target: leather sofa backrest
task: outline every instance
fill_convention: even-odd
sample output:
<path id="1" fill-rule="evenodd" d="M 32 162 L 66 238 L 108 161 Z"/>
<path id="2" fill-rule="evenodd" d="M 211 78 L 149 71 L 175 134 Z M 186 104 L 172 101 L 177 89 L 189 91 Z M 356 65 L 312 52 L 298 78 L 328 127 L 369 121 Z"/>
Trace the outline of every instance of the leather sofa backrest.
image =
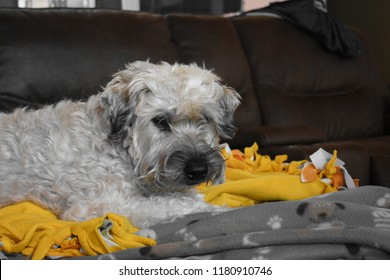
<path id="1" fill-rule="evenodd" d="M 150 14 L 119 11 L 63 9 L 23 10 L 12 10 L 2 9 L 0 13 L 0 111 L 9 111 L 19 106 L 37 107 L 64 99 L 84 99 L 97 92 L 111 79 L 111 75 L 123 68 L 125 63 L 141 60 L 193 63 L 203 64 L 221 77 L 224 83 L 237 89 L 244 99 L 235 116 L 235 123 L 239 128 L 250 127 L 269 126 L 299 127 L 303 128 L 307 125 L 318 128 L 321 133 L 315 133 L 323 140 L 337 140 L 379 135 L 383 133 L 384 100 L 388 90 L 382 79 L 370 50 L 362 35 L 358 33 L 363 47 L 361 55 L 348 59 L 327 51 L 307 33 L 280 19 L 263 16 L 248 16 L 228 18 L 212 16 L 176 15 L 163 16 Z"/>
<path id="2" fill-rule="evenodd" d="M 85 98 L 92 94 L 96 93 L 111 79 L 111 75 L 124 68 L 124 64 L 136 60 L 144 60 L 149 59 L 153 62 L 158 62 L 162 60 L 172 63 L 179 60 L 178 53 L 171 40 L 171 34 L 164 18 L 157 15 L 116 11 L 90 10 L 48 10 L 0 10 L 0 110 L 10 110 L 18 106 L 28 106 L 37 107 L 43 104 L 53 103 L 63 98 L 74 99 Z"/>
<path id="3" fill-rule="evenodd" d="M 351 139 L 355 138 L 379 135 L 383 133 L 383 108 L 387 89 L 369 48 L 361 34 L 355 30 L 362 44 L 362 53 L 354 58 L 345 58 L 328 51 L 316 40 L 306 32 L 278 18 L 262 16 L 247 16 L 232 19 L 250 64 L 256 93 L 260 104 L 260 108 L 263 125 L 282 126 L 314 125 L 324 130 L 328 140 Z"/>

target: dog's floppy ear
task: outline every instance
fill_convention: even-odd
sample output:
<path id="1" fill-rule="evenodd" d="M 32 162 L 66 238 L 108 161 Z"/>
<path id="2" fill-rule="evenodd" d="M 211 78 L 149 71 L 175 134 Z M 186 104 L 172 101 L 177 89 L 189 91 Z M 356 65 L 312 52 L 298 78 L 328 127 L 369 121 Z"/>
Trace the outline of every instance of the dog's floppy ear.
<path id="1" fill-rule="evenodd" d="M 235 134 L 236 128 L 233 124 L 233 115 L 236 109 L 240 104 L 240 97 L 238 93 L 232 88 L 225 86 L 223 86 L 224 93 L 220 101 L 220 108 L 222 112 L 222 117 L 217 124 L 217 131 L 220 136 L 225 139 L 231 139 Z"/>
<path id="2" fill-rule="evenodd" d="M 126 65 L 126 69 L 115 74 L 113 78 L 104 89 L 101 98 L 101 102 L 105 115 L 106 115 L 111 126 L 111 131 L 108 137 L 112 140 L 122 140 L 126 138 L 129 132 L 129 129 L 134 121 L 135 117 L 135 110 L 141 95 L 146 91 L 146 87 L 140 80 L 136 80 L 135 76 L 142 71 L 150 67 L 150 63 L 142 61 L 136 61 L 136 62 Z"/>

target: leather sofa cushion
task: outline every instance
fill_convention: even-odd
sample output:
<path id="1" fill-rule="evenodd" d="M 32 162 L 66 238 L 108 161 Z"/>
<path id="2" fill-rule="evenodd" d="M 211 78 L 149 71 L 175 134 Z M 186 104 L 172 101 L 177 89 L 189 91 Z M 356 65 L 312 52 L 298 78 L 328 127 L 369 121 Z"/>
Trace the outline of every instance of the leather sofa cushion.
<path id="1" fill-rule="evenodd" d="M 384 122 L 383 117 L 385 99 L 388 94 L 374 59 L 369 51 L 367 42 L 357 33 L 362 43 L 362 53 L 355 58 L 348 59 L 325 50 L 321 44 L 304 31 L 280 19 L 269 17 L 250 16 L 234 18 L 233 22 L 241 41 L 250 63 L 256 92 L 259 102 L 263 125 L 315 125 L 321 128 L 326 132 L 328 140 L 352 139 L 358 137 L 366 137 L 382 135 Z"/>
<path id="2" fill-rule="evenodd" d="M 52 103 L 64 98 L 83 98 L 96 93 L 111 79 L 111 75 L 124 67 L 125 62 L 150 59 L 153 63 L 163 60 L 173 63 L 179 59 L 175 46 L 171 43 L 171 35 L 163 16 L 139 13 L 139 14 L 118 11 L 109 11 L 95 10 L 81 11 L 73 10 L 18 10 L 0 10 L 0 110 L 11 110 L 16 106 L 24 105 L 37 106 L 43 104 Z"/>
<path id="3" fill-rule="evenodd" d="M 371 180 L 371 184 L 382 186 L 389 187 L 390 181 L 390 154 L 385 154 L 387 155 L 374 155 L 370 156 L 370 160 Z"/>
<path id="4" fill-rule="evenodd" d="M 227 143 L 233 147 L 244 148 L 250 146 L 255 142 L 262 147 L 287 145 L 308 144 L 312 144 L 326 141 L 326 135 L 324 131 L 317 126 L 307 125 L 301 126 L 260 126 L 239 128 L 236 136 Z"/>
<path id="5" fill-rule="evenodd" d="M 319 94 L 315 97 L 307 95 L 294 94 L 290 92 L 282 91 L 270 86 L 257 85 L 257 89 L 261 100 L 264 125 L 293 126 L 306 124 L 316 126 L 325 131 L 327 140 L 342 140 L 383 135 L 383 115 L 384 105 L 382 99 L 372 93 L 371 89 L 363 86 L 359 86 L 349 91 L 335 93 L 329 92 L 330 93 Z"/>
<path id="6" fill-rule="evenodd" d="M 369 151 L 370 155 L 389 155 L 390 157 L 390 135 L 385 135 L 387 136 L 374 137 L 358 139 L 353 140 L 357 143 L 358 143 L 363 146 Z M 390 165 L 388 169 L 390 172 Z"/>
<path id="7" fill-rule="evenodd" d="M 390 187 L 390 171 L 390 137 L 388 134 L 387 136 L 356 139 L 354 142 L 360 145 L 365 148 L 368 152 L 370 156 L 370 162 L 371 184 Z"/>

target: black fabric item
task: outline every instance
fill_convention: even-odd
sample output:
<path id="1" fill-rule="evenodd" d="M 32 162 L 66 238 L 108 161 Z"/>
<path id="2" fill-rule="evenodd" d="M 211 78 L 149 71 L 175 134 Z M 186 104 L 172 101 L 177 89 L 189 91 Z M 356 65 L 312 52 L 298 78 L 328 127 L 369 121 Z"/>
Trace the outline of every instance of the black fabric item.
<path id="1" fill-rule="evenodd" d="M 360 43 L 356 36 L 351 32 L 340 22 L 330 15 L 324 10 L 319 8 L 312 0 L 291 0 L 289 1 L 272 3 L 267 7 L 246 13 L 246 14 L 257 13 L 268 13 L 277 15 L 294 25 L 299 27 L 311 33 L 313 37 L 320 41 L 327 49 L 346 57 L 353 57 L 359 55 L 361 51 Z"/>

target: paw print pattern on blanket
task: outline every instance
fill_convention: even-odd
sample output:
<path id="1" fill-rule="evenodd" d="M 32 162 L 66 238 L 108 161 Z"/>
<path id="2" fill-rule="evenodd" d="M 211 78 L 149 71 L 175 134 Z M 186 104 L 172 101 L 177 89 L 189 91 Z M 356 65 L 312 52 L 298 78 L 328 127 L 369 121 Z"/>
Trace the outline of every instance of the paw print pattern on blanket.
<path id="1" fill-rule="evenodd" d="M 268 226 L 272 229 L 280 229 L 282 227 L 282 223 L 283 219 L 280 217 L 276 215 L 272 217 L 271 216 L 268 222 L 267 223 Z"/>
<path id="2" fill-rule="evenodd" d="M 137 235 L 146 237 L 154 239 L 157 239 L 157 235 L 156 231 L 153 230 L 148 228 L 146 228 L 139 230 L 137 233 Z"/>
<path id="3" fill-rule="evenodd" d="M 267 260 L 269 257 L 266 256 L 271 253 L 272 249 L 271 247 L 262 247 L 256 250 L 255 251 L 255 256 L 251 259 L 254 260 Z"/>
<path id="4" fill-rule="evenodd" d="M 386 208 L 390 208 L 390 193 L 386 193 L 385 195 L 377 200 L 377 205 L 380 207 Z"/>
<path id="5" fill-rule="evenodd" d="M 175 234 L 178 235 L 182 236 L 183 240 L 186 241 L 197 241 L 198 239 L 194 234 L 194 233 L 189 230 L 189 229 L 185 227 L 177 231 Z"/>

